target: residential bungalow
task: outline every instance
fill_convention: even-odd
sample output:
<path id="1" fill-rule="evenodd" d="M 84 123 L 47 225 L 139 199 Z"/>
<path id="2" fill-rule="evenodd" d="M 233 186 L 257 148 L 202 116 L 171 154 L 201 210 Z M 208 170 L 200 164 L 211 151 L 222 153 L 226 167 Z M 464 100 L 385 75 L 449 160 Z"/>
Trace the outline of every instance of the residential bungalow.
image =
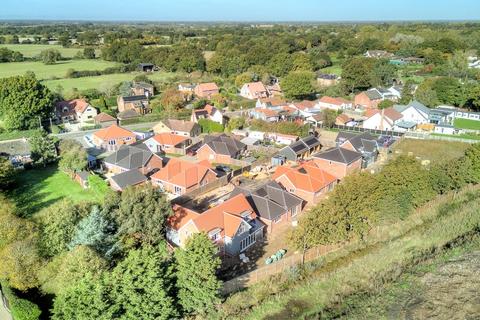
<path id="1" fill-rule="evenodd" d="M 314 136 L 308 136 L 297 141 L 285 147 L 278 152 L 278 154 L 284 157 L 290 161 L 297 161 L 301 159 L 304 159 L 319 151 L 321 148 L 321 144 L 318 138 Z"/>
<path id="2" fill-rule="evenodd" d="M 376 109 L 382 100 L 390 100 L 396 102 L 401 98 L 401 88 L 394 86 L 388 89 L 380 88 L 373 88 L 366 91 L 360 93 L 356 95 L 354 101 L 355 105 L 367 109 Z"/>
<path id="3" fill-rule="evenodd" d="M 336 138 L 336 146 L 341 148 L 346 149 L 357 152 L 362 154 L 362 168 L 365 168 L 376 161 L 379 151 L 379 146 L 376 138 L 369 133 L 368 132 L 360 133 L 340 132 Z"/>
<path id="4" fill-rule="evenodd" d="M 145 96 L 149 98 L 153 97 L 155 93 L 153 84 L 142 82 L 134 82 L 133 86 L 132 87 L 132 92 L 134 96 Z"/>
<path id="5" fill-rule="evenodd" d="M 168 219 L 167 226 L 167 238 L 170 243 L 180 247 L 184 247 L 187 240 L 193 233 L 205 232 L 209 237 L 218 247 L 221 255 L 235 256 L 246 250 L 257 242 L 263 240 L 263 234 L 265 225 L 258 219 L 256 214 L 246 198 L 243 194 L 239 194 L 202 213 L 176 205 L 173 209 L 175 214 Z"/>
<path id="6" fill-rule="evenodd" d="M 457 133 L 457 131 L 454 126 L 447 123 L 438 123 L 440 124 L 435 124 L 434 132 L 440 134 L 445 134 L 452 135 Z"/>
<path id="7" fill-rule="evenodd" d="M 140 118 L 138 117 L 142 116 L 133 109 L 129 109 L 118 113 L 117 115 L 117 119 L 118 119 L 121 125 L 122 121 L 134 119 Z"/>
<path id="8" fill-rule="evenodd" d="M 326 193 L 332 190 L 338 182 L 338 179 L 334 176 L 321 168 L 312 161 L 310 161 L 294 167 L 282 166 L 278 166 L 272 178 L 281 185 L 289 192 L 296 195 L 310 204 L 317 204 L 326 194 Z"/>
<path id="9" fill-rule="evenodd" d="M 329 109 L 337 111 L 341 110 L 350 109 L 351 109 L 353 105 L 352 102 L 347 100 L 340 97 L 335 97 L 337 98 L 326 96 L 324 96 L 318 101 L 317 106 L 321 109 Z"/>
<path id="10" fill-rule="evenodd" d="M 303 101 L 290 104 L 290 108 L 291 107 L 297 110 L 298 110 L 300 116 L 305 119 L 315 115 L 319 113 L 321 111 L 318 105 L 318 101 L 314 101 L 304 100 Z"/>
<path id="11" fill-rule="evenodd" d="M 102 112 L 96 116 L 94 117 L 94 121 L 95 125 L 98 125 L 102 127 L 103 128 L 108 127 L 112 125 L 117 124 L 117 119 L 114 117 L 106 113 Z"/>
<path id="12" fill-rule="evenodd" d="M 56 104 L 55 108 L 55 112 L 56 120 L 60 122 L 64 122 L 77 121 L 82 124 L 89 121 L 93 122 L 94 118 L 97 114 L 97 110 L 89 104 L 86 100 L 82 99 L 73 99 L 75 100 L 62 101 Z"/>
<path id="13" fill-rule="evenodd" d="M 295 135 L 281 134 L 277 133 L 273 133 L 268 135 L 268 138 L 272 141 L 277 144 L 284 145 L 290 145 L 298 141 L 299 137 Z"/>
<path id="14" fill-rule="evenodd" d="M 117 106 L 119 112 L 123 112 L 129 110 L 134 110 L 138 114 L 142 115 L 150 112 L 149 100 L 146 95 L 136 95 L 134 96 L 119 96 L 117 99 Z"/>
<path id="15" fill-rule="evenodd" d="M 210 163 L 207 161 L 203 161 L 195 163 L 177 158 L 170 158 L 165 166 L 151 176 L 152 185 L 159 187 L 162 191 L 177 195 L 184 195 L 184 194 L 215 181 L 217 178 L 217 174 L 211 167 Z"/>
<path id="16" fill-rule="evenodd" d="M 298 220 L 297 219 L 303 208 L 304 200 L 297 196 L 284 190 L 279 183 L 272 181 L 268 181 L 268 182 L 252 190 L 244 187 L 236 187 L 231 194 L 230 197 L 234 197 L 238 194 L 244 194 L 260 220 L 266 225 L 266 231 L 270 233 L 274 232 L 282 226 Z"/>
<path id="17" fill-rule="evenodd" d="M 255 119 L 261 120 L 269 122 L 278 122 L 280 118 L 280 116 L 278 112 L 274 110 L 265 108 L 256 108 L 250 111 L 250 116 Z"/>
<path id="18" fill-rule="evenodd" d="M 341 126 L 355 126 L 357 123 L 354 119 L 346 114 L 340 114 L 340 115 L 336 117 L 335 124 Z"/>
<path id="19" fill-rule="evenodd" d="M 214 83 L 203 83 L 197 85 L 194 90 L 195 95 L 200 98 L 205 98 L 209 99 L 213 96 L 219 94 L 219 90 L 218 86 Z"/>
<path id="20" fill-rule="evenodd" d="M 203 144 L 197 151 L 197 158 L 200 160 L 206 160 L 212 163 L 233 164 L 231 163 L 236 162 L 232 159 L 238 159 L 242 153 L 246 150 L 246 145 L 235 139 L 223 134 L 216 136 L 206 136 L 204 139 Z"/>
<path id="21" fill-rule="evenodd" d="M 247 83 L 243 85 L 240 91 L 240 96 L 244 97 L 244 98 L 252 100 L 269 97 L 269 93 L 267 89 L 262 82 L 254 82 L 250 83 Z"/>
<path id="22" fill-rule="evenodd" d="M 429 119 L 430 109 L 424 105 L 417 101 L 414 101 L 407 105 L 393 105 L 393 109 L 402 114 L 403 117 L 402 120 L 412 122 L 416 124 L 420 124 L 429 123 Z"/>
<path id="23" fill-rule="evenodd" d="M 336 147 L 314 155 L 313 160 L 319 167 L 335 177 L 340 180 L 344 178 L 349 174 L 356 171 L 360 171 L 362 166 L 362 154 L 358 152 L 349 150 L 344 148 Z"/>
<path id="24" fill-rule="evenodd" d="M 186 148 L 193 142 L 188 137 L 177 135 L 168 132 L 164 132 L 155 135 L 145 141 L 145 145 L 153 152 L 157 153 L 178 154 L 184 155 L 186 152 Z"/>
<path id="25" fill-rule="evenodd" d="M 126 188 L 130 186 L 135 186 L 143 184 L 148 181 L 147 177 L 141 173 L 138 169 L 128 171 L 124 172 L 111 177 L 109 180 L 110 185 L 114 190 L 118 191 L 122 191 Z"/>
<path id="26" fill-rule="evenodd" d="M 223 115 L 218 109 L 211 105 L 207 105 L 202 109 L 197 109 L 192 111 L 191 121 L 197 124 L 200 119 L 207 119 L 223 125 L 224 121 Z"/>
<path id="27" fill-rule="evenodd" d="M 183 136 L 190 137 L 195 137 L 201 134 L 201 127 L 196 123 L 191 121 L 171 119 L 161 121 L 153 127 L 154 134 L 166 133 L 170 133 Z"/>
<path id="28" fill-rule="evenodd" d="M 97 148 L 102 149 L 109 151 L 115 151 L 119 149 L 122 145 L 126 145 L 131 144 L 136 142 L 136 134 L 115 124 L 97 131 L 92 134 L 92 142 Z"/>
<path id="29" fill-rule="evenodd" d="M 317 74 L 317 84 L 322 87 L 329 87 L 338 84 L 340 78 L 338 75 L 332 74 Z"/>
<path id="30" fill-rule="evenodd" d="M 141 174 L 148 175 L 154 171 L 163 168 L 163 159 L 158 155 L 154 153 L 143 143 L 136 143 L 131 145 L 124 145 L 119 148 L 119 150 L 108 156 L 103 161 L 103 165 L 108 173 L 118 174 L 124 172 L 136 169 L 140 170 Z"/>
<path id="31" fill-rule="evenodd" d="M 275 97 L 271 97 L 267 98 L 262 98 L 257 100 L 256 104 L 256 108 L 270 109 L 272 110 L 279 111 L 283 110 L 283 107 L 288 106 L 288 104 L 285 100 Z"/>
<path id="32" fill-rule="evenodd" d="M 367 118 L 363 123 L 363 128 L 369 129 L 382 130 L 386 130 L 390 131 L 394 129 L 396 125 L 404 116 L 393 108 L 393 107 L 382 110 L 374 109 L 367 110 L 365 115 Z"/>

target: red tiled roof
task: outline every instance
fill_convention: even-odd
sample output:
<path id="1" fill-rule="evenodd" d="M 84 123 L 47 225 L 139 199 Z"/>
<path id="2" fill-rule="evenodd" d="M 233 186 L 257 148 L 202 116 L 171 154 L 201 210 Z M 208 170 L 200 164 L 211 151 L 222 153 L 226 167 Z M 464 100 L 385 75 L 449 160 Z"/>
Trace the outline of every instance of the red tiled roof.
<path id="1" fill-rule="evenodd" d="M 202 179 L 207 173 L 209 171 L 213 171 L 209 162 L 207 161 L 202 161 L 197 163 L 193 163 L 188 161 L 176 158 L 171 158 L 164 167 L 151 176 L 152 179 L 166 182 L 186 188 L 188 188 L 199 184 Z"/>
<path id="2" fill-rule="evenodd" d="M 328 104 L 332 104 L 335 105 L 340 106 L 343 104 L 347 104 L 352 103 L 347 100 L 343 98 L 339 97 L 335 97 L 325 96 L 318 101 Z"/>
<path id="3" fill-rule="evenodd" d="M 85 110 L 89 105 L 87 101 L 83 99 L 72 99 L 74 100 L 63 101 L 59 102 L 56 104 L 57 112 L 62 113 L 63 113 L 63 109 L 66 107 L 68 108 L 69 112 L 74 112 L 83 113 Z"/>
<path id="4" fill-rule="evenodd" d="M 403 115 L 397 111 L 392 107 L 388 108 L 387 107 L 384 111 L 384 116 L 394 121 L 401 120 L 399 119 L 403 118 Z M 370 109 L 366 111 L 365 115 L 368 119 L 378 113 L 380 113 L 380 115 L 382 111 L 378 109 Z"/>
<path id="5" fill-rule="evenodd" d="M 273 117 L 278 116 L 278 112 L 275 111 L 270 109 L 260 108 L 256 108 L 255 111 L 261 113 L 265 114 L 268 117 Z"/>
<path id="6" fill-rule="evenodd" d="M 300 110 L 304 110 L 308 108 L 312 108 L 316 105 L 316 101 L 303 100 L 305 101 L 295 103 L 293 104 L 296 108 Z"/>
<path id="7" fill-rule="evenodd" d="M 250 83 L 244 84 L 246 85 L 248 90 L 252 95 L 256 95 L 258 93 L 264 93 L 268 91 L 262 82 L 252 82 Z"/>
<path id="8" fill-rule="evenodd" d="M 122 138 L 133 137 L 137 137 L 134 133 L 115 124 L 112 125 L 106 128 L 100 130 L 92 134 L 94 135 L 100 139 L 104 140 L 109 140 Z"/>
<path id="9" fill-rule="evenodd" d="M 234 236 L 243 220 L 242 214 L 248 213 L 251 218 L 256 218 L 256 215 L 246 198 L 244 194 L 239 194 L 218 205 L 202 213 L 196 213 L 195 211 L 178 206 L 174 206 L 174 215 L 168 219 L 168 222 L 171 227 L 177 230 L 191 221 L 192 221 L 200 232 L 209 232 L 215 229 L 220 229 L 223 236 L 233 237 Z"/>
<path id="10" fill-rule="evenodd" d="M 288 178 L 295 187 L 301 190 L 314 193 L 319 191 L 337 180 L 337 178 L 322 169 L 312 161 L 303 164 L 297 167 L 293 167 L 281 166 L 277 167 L 272 179 L 275 180 L 284 175 Z"/>
<path id="11" fill-rule="evenodd" d="M 202 83 L 197 85 L 197 90 L 204 91 L 212 91 L 219 90 L 218 86 L 214 83 Z"/>
<path id="12" fill-rule="evenodd" d="M 352 120 L 352 118 L 351 118 L 345 114 L 340 114 L 342 115 L 337 116 L 336 121 L 337 122 L 343 123 L 344 124 Z"/>
<path id="13" fill-rule="evenodd" d="M 95 115 L 94 120 L 98 122 L 102 122 L 117 121 L 115 120 L 117 119 L 112 116 L 103 112 L 101 112 L 96 117 Z"/>
<path id="14" fill-rule="evenodd" d="M 188 137 L 178 135 L 166 132 L 165 133 L 161 133 L 154 136 L 153 135 L 153 139 L 157 142 L 162 145 L 175 146 L 189 139 L 188 138 Z"/>

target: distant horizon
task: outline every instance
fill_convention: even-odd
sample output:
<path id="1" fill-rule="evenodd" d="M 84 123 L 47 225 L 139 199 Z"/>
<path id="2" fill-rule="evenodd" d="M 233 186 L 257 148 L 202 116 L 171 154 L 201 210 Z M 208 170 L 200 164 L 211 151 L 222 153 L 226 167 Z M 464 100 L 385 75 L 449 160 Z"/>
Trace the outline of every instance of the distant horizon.
<path id="1" fill-rule="evenodd" d="M 294 23 L 369 22 L 383 22 L 476 21 L 480 20 L 480 0 L 457 0 L 453 2 L 449 0 L 404 0 L 400 2 L 385 3 L 379 0 L 339 0 L 326 4 L 319 0 L 178 0 L 174 1 L 160 0 L 137 0 L 133 2 L 125 0 L 87 0 L 67 2 L 63 0 L 3 0 L 0 15 L 0 21 L 49 21 L 128 22 L 153 22 L 162 23 L 189 22 L 193 23 L 214 22 L 225 23 L 246 22 Z"/>

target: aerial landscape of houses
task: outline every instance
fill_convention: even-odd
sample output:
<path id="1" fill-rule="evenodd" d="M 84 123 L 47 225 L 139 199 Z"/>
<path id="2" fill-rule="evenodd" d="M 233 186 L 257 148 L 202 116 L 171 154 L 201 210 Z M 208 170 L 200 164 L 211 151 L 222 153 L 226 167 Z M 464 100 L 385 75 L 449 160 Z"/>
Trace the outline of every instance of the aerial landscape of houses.
<path id="1" fill-rule="evenodd" d="M 182 319 L 479 319 L 480 217 L 480 2 L 472 0 L 434 0 L 393 2 L 341 0 L 327 4 L 316 1 L 159 1 L 139 0 L 134 3 L 86 0 L 79 2 L 5 0 L 0 15 L 0 320 Z"/>

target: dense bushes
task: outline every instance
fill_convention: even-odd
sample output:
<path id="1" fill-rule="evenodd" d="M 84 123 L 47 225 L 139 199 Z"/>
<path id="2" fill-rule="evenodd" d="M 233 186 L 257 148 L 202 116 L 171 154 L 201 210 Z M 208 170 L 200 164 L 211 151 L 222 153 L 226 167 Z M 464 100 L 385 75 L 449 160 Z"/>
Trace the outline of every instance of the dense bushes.
<path id="1" fill-rule="evenodd" d="M 356 238 L 363 238 L 377 221 L 392 222 L 404 219 L 415 209 L 432 199 L 438 194 L 442 194 L 452 190 L 457 190 L 471 183 L 475 184 L 480 183 L 480 145 L 476 144 L 470 147 L 461 158 L 427 168 L 422 165 L 412 157 L 400 156 L 388 163 L 380 172 L 375 174 L 365 173 L 354 174 L 348 177 L 338 185 L 328 198 L 312 209 L 301 218 L 299 226 L 290 236 L 293 244 L 298 248 L 306 248 L 320 245 L 336 243 Z"/>
<path id="2" fill-rule="evenodd" d="M 300 137 L 303 137 L 307 135 L 309 129 L 308 125 L 303 125 L 293 122 L 282 122 L 274 123 L 268 122 L 261 120 L 253 120 L 250 125 L 250 129 L 264 132 L 277 133 L 283 134 L 296 135 Z"/>
<path id="3" fill-rule="evenodd" d="M 27 300 L 19 298 L 4 282 L 0 282 L 0 284 L 2 291 L 9 303 L 9 305 L 12 315 L 15 320 L 38 320 L 41 314 L 41 311 L 37 305 Z"/>
<path id="4" fill-rule="evenodd" d="M 104 70 L 85 70 L 79 71 L 72 69 L 67 70 L 66 76 L 64 77 L 69 78 L 76 78 L 87 77 L 105 75 L 111 74 L 122 73 L 133 71 L 137 68 L 133 65 L 121 65 L 123 66 L 105 68 Z"/>
<path id="5" fill-rule="evenodd" d="M 200 119 L 198 122 L 198 123 L 201 127 L 203 133 L 214 133 L 223 132 L 224 130 L 224 126 L 221 124 L 217 122 L 207 119 Z"/>

